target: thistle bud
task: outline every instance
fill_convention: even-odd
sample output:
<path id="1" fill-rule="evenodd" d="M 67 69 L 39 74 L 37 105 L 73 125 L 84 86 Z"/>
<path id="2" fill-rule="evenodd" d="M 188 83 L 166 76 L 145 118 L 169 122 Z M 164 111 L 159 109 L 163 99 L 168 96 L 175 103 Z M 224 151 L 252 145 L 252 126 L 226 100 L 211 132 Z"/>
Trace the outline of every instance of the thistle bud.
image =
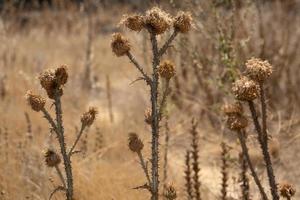
<path id="1" fill-rule="evenodd" d="M 128 144 L 129 148 L 132 152 L 136 152 L 136 153 L 141 151 L 143 149 L 144 145 L 143 143 L 136 133 L 130 133 L 129 136 L 129 142 Z"/>
<path id="2" fill-rule="evenodd" d="M 97 109 L 94 107 L 90 107 L 88 111 L 84 113 L 81 117 L 81 122 L 83 126 L 91 126 L 96 118 L 96 116 L 98 113 Z"/>
<path id="3" fill-rule="evenodd" d="M 40 74 L 39 78 L 41 86 L 47 91 L 47 92 L 54 89 L 55 87 L 55 72 L 51 69 L 49 69 Z"/>
<path id="4" fill-rule="evenodd" d="M 227 127 L 231 130 L 236 131 L 246 128 L 248 125 L 248 119 L 245 117 L 241 115 L 235 114 L 228 116 L 227 121 Z"/>
<path id="5" fill-rule="evenodd" d="M 55 80 L 58 86 L 62 86 L 66 84 L 68 79 L 68 77 L 67 66 L 65 65 L 63 65 L 59 67 L 55 70 Z"/>
<path id="6" fill-rule="evenodd" d="M 224 114 L 230 116 L 228 115 L 237 114 L 243 114 L 243 107 L 241 103 L 239 102 L 234 102 L 236 103 L 229 104 L 225 104 L 222 108 L 222 110 Z"/>
<path id="7" fill-rule="evenodd" d="M 283 183 L 279 185 L 279 191 L 281 196 L 289 199 L 290 198 L 295 195 L 296 191 L 292 185 L 288 183 Z"/>
<path id="8" fill-rule="evenodd" d="M 150 108 L 147 108 L 145 111 L 144 115 L 145 119 L 145 121 L 147 124 L 151 124 L 152 120 L 152 112 Z"/>
<path id="9" fill-rule="evenodd" d="M 144 27 L 144 20 L 142 16 L 140 15 L 131 15 L 129 16 L 124 16 L 122 22 L 121 20 L 121 24 L 123 24 L 128 28 L 134 31 L 138 31 L 137 32 L 141 31 Z"/>
<path id="10" fill-rule="evenodd" d="M 28 103 L 31 107 L 33 110 L 38 112 L 44 108 L 46 101 L 42 96 L 33 94 L 32 91 L 28 91 L 26 94 L 26 98 Z"/>
<path id="11" fill-rule="evenodd" d="M 246 63 L 246 72 L 249 77 L 253 80 L 258 82 L 262 82 L 269 78 L 272 73 L 273 69 L 273 68 L 268 61 L 264 61 L 260 59 L 256 58 L 250 58 Z"/>
<path id="12" fill-rule="evenodd" d="M 46 165 L 49 167 L 54 167 L 60 164 L 61 160 L 60 157 L 55 151 L 51 150 L 47 150 L 44 156 L 45 158 Z"/>
<path id="13" fill-rule="evenodd" d="M 111 46 L 112 50 L 115 54 L 115 55 L 119 57 L 122 56 L 126 55 L 130 50 L 131 47 L 129 41 L 120 33 L 114 33 L 112 36 Z"/>
<path id="14" fill-rule="evenodd" d="M 175 189 L 172 185 L 168 185 L 170 186 L 167 186 L 164 192 L 164 197 L 168 200 L 173 200 L 177 198 L 177 194 Z"/>
<path id="15" fill-rule="evenodd" d="M 233 84 L 232 90 L 235 96 L 238 100 L 245 101 L 251 101 L 255 99 L 259 96 L 259 90 L 260 92 L 259 86 L 256 82 L 246 77 L 242 77 Z"/>
<path id="16" fill-rule="evenodd" d="M 150 10 L 147 11 L 146 14 L 144 21 L 146 27 L 150 28 L 152 32 L 156 35 L 162 34 L 163 33 L 168 29 L 170 28 L 172 21 L 171 17 L 167 13 L 163 11 L 159 8 L 157 7 L 155 7 Z"/>
<path id="17" fill-rule="evenodd" d="M 173 25 L 175 30 L 177 30 L 177 31 L 182 33 L 186 33 L 190 31 L 192 27 L 192 20 L 193 20 L 191 15 L 190 13 L 182 12 L 183 11 L 179 12 L 175 18 L 174 23 Z"/>
<path id="18" fill-rule="evenodd" d="M 168 80 L 172 78 L 175 74 L 175 70 L 174 65 L 171 61 L 167 60 L 163 62 L 162 62 L 159 67 L 158 70 L 159 75 L 163 78 L 166 78 Z"/>

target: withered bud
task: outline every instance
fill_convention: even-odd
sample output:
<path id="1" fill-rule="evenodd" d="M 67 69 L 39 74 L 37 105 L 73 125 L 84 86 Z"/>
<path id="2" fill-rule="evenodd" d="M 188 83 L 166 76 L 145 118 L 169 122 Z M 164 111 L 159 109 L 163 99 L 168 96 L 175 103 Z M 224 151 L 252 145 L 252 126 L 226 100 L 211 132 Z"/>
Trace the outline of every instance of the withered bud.
<path id="1" fill-rule="evenodd" d="M 245 101 L 251 101 L 255 99 L 259 96 L 259 90 L 260 92 L 259 86 L 256 82 L 246 77 L 241 77 L 240 79 L 236 81 L 233 85 L 232 90 L 235 96 L 238 100 Z"/>
<path id="2" fill-rule="evenodd" d="M 246 63 L 246 72 L 249 77 L 255 81 L 260 82 L 262 82 L 269 78 L 273 71 L 273 67 L 271 65 L 268 61 L 264 61 L 258 58 L 250 58 Z"/>
<path id="3" fill-rule="evenodd" d="M 122 56 L 126 55 L 130 50 L 131 47 L 129 41 L 120 33 L 114 33 L 112 36 L 111 46 L 112 50 L 115 54 L 115 55 L 119 57 Z"/>
<path id="4" fill-rule="evenodd" d="M 172 185 L 168 185 L 165 190 L 164 193 L 164 197 L 168 200 L 173 200 L 177 198 L 177 194 L 175 189 Z"/>
<path id="5" fill-rule="evenodd" d="M 169 80 L 170 79 L 175 75 L 175 70 L 174 63 L 168 60 L 166 60 L 162 62 L 159 67 L 158 70 L 159 75 L 163 78 L 165 78 Z"/>
<path id="6" fill-rule="evenodd" d="M 39 78 L 41 86 L 47 91 L 52 90 L 54 87 L 55 89 L 55 71 L 51 69 L 49 69 L 40 74 Z"/>
<path id="7" fill-rule="evenodd" d="M 90 107 L 88 111 L 84 113 L 81 117 L 81 122 L 83 126 L 91 126 L 96 118 L 96 116 L 98 113 L 97 109 L 94 107 Z"/>
<path id="8" fill-rule="evenodd" d="M 226 115 L 237 114 L 243 114 L 243 107 L 241 103 L 239 102 L 234 102 L 236 103 L 229 104 L 225 104 L 222 108 L 223 113 Z"/>
<path id="9" fill-rule="evenodd" d="M 175 18 L 173 26 L 174 26 L 174 29 L 182 33 L 186 33 L 190 31 L 193 25 L 192 22 L 193 20 L 191 14 L 186 12 L 180 11 Z"/>
<path id="10" fill-rule="evenodd" d="M 141 152 L 142 148 L 143 150 L 144 145 L 143 143 L 136 133 L 130 133 L 129 136 L 129 144 L 128 142 L 129 149 L 133 152 L 137 152 L 135 153 Z"/>
<path id="11" fill-rule="evenodd" d="M 65 65 L 63 65 L 59 67 L 55 70 L 55 80 L 57 84 L 57 85 L 62 86 L 66 84 L 68 79 L 68 77 L 67 66 Z"/>
<path id="12" fill-rule="evenodd" d="M 45 156 L 44 154 L 46 165 L 49 167 L 54 167 L 60 164 L 61 161 L 60 156 L 54 151 L 49 149 L 45 152 Z"/>
<path id="13" fill-rule="evenodd" d="M 248 125 L 248 119 L 242 115 L 236 114 L 230 114 L 232 115 L 228 116 L 227 121 L 227 126 L 230 130 L 237 131 L 238 131 L 247 127 Z"/>
<path id="14" fill-rule="evenodd" d="M 283 183 L 279 185 L 279 191 L 281 196 L 286 198 L 290 198 L 295 195 L 296 191 L 293 185 L 292 185 L 288 183 Z"/>
<path id="15" fill-rule="evenodd" d="M 145 111 L 144 115 L 145 121 L 147 124 L 151 124 L 152 120 L 152 112 L 150 108 L 147 108 Z"/>
<path id="16" fill-rule="evenodd" d="M 38 95 L 32 93 L 32 91 L 27 91 L 26 96 L 25 96 L 28 103 L 31 107 L 33 110 L 38 112 L 44 108 L 46 101 L 42 96 Z"/>
<path id="17" fill-rule="evenodd" d="M 153 7 L 153 8 L 147 11 L 144 19 L 144 23 L 147 28 L 151 29 L 152 32 L 156 35 L 162 34 L 163 33 L 168 29 L 170 28 L 172 22 L 172 18 L 168 14 L 157 7 Z"/>
<path id="18" fill-rule="evenodd" d="M 136 14 L 134 15 L 124 16 L 121 22 L 121 24 L 123 24 L 128 28 L 134 31 L 138 31 L 137 32 L 141 31 L 144 27 L 144 21 L 143 16 Z"/>

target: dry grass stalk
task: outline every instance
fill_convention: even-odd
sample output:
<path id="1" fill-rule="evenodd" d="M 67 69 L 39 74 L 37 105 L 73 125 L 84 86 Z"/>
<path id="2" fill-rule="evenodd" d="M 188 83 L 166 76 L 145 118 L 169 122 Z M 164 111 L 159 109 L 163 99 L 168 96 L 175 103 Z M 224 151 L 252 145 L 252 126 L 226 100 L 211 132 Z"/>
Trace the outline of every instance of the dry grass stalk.
<path id="1" fill-rule="evenodd" d="M 168 171 L 168 157 L 169 143 L 170 131 L 169 124 L 169 120 L 168 122 L 169 118 L 167 114 L 166 116 L 165 121 L 165 141 L 164 152 L 164 156 L 163 173 L 163 177 L 162 182 L 164 190 L 165 191 L 167 187 Z"/>
<path id="2" fill-rule="evenodd" d="M 197 122 L 194 120 L 192 120 L 192 127 L 190 132 L 192 137 L 192 145 L 191 143 L 192 148 L 191 152 L 192 160 L 193 180 L 194 195 L 193 195 L 196 200 L 201 200 L 201 195 L 200 186 L 201 188 L 200 176 L 199 157 L 198 152 L 199 154 L 199 148 L 198 144 L 199 140 L 199 134 L 197 130 L 198 122 Z"/>
<path id="3" fill-rule="evenodd" d="M 75 141 L 69 151 L 67 149 L 65 139 L 65 133 L 63 123 L 63 118 L 61 97 L 63 94 L 63 86 L 67 83 L 68 77 L 67 67 L 63 65 L 54 70 L 48 70 L 41 74 L 39 78 L 42 87 L 47 91 L 48 97 L 54 101 L 55 113 L 55 119 L 51 116 L 49 112 L 46 110 L 45 105 L 46 100 L 39 95 L 33 94 L 31 91 L 27 92 L 26 97 L 28 103 L 34 111 L 41 112 L 43 113 L 44 117 L 50 124 L 51 130 L 55 132 L 60 146 L 60 152 L 62 157 L 64 168 L 65 175 L 65 179 L 57 166 L 60 164 L 60 159 L 58 154 L 53 151 L 49 151 L 46 155 L 46 162 L 49 167 L 55 167 L 60 178 L 63 186 L 56 187 L 50 195 L 50 199 L 57 191 L 65 191 L 66 199 L 69 200 L 73 200 L 73 177 L 71 161 L 71 157 L 74 153 L 75 148 L 84 131 L 87 127 L 91 126 L 95 119 L 97 112 L 96 108 L 91 108 L 81 116 L 81 128 L 79 133 Z M 52 162 L 53 160 L 58 162 Z"/>
<path id="4" fill-rule="evenodd" d="M 150 122 L 152 131 L 151 152 L 151 182 L 150 191 L 152 200 L 158 200 L 159 194 L 159 174 L 158 170 L 159 166 L 159 127 L 162 111 L 164 107 L 169 90 L 168 84 L 164 91 L 162 93 L 162 101 L 158 102 L 159 88 L 159 77 L 160 77 L 168 82 L 174 74 L 174 67 L 169 64 L 161 64 L 161 58 L 166 52 L 168 48 L 179 32 L 184 32 L 177 27 L 184 24 L 187 33 L 191 28 L 191 18 L 186 18 L 180 21 L 177 19 L 174 20 L 169 14 L 156 7 L 146 11 L 146 14 L 142 16 L 139 15 L 126 17 L 123 21 L 125 26 L 133 31 L 139 32 L 143 29 L 149 33 L 152 50 L 152 76 L 149 76 L 131 53 L 131 46 L 128 40 L 119 33 L 115 33 L 111 43 L 112 51 L 118 56 L 127 56 L 141 74 L 140 80 L 144 80 L 150 88 L 151 114 L 151 118 Z M 174 25 L 174 31 L 160 49 L 157 41 L 157 36 L 164 33 L 171 28 L 172 24 Z M 174 24 L 176 22 L 177 25 Z"/>

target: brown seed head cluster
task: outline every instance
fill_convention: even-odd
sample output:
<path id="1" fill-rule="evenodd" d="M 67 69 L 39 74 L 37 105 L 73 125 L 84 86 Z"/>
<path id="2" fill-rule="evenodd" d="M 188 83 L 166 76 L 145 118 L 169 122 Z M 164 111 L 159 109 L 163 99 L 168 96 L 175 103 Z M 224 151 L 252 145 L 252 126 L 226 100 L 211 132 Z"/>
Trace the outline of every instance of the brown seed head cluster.
<path id="1" fill-rule="evenodd" d="M 247 127 L 248 123 L 248 119 L 242 115 L 238 114 L 230 114 L 232 115 L 228 116 L 227 121 L 227 126 L 230 130 L 237 131 L 238 131 Z"/>
<path id="2" fill-rule="evenodd" d="M 259 85 L 254 81 L 244 76 L 245 77 L 242 77 L 233 84 L 232 90 L 235 96 L 238 100 L 245 101 L 251 101 L 255 99 L 259 96 Z"/>
<path id="3" fill-rule="evenodd" d="M 243 107 L 241 103 L 240 102 L 236 102 L 232 104 L 226 104 L 222 107 L 222 111 L 223 111 L 225 115 L 238 114 L 243 114 Z"/>
<path id="4" fill-rule="evenodd" d="M 46 165 L 49 167 L 54 167 L 60 164 L 61 160 L 60 157 L 55 151 L 51 150 L 47 150 L 44 156 L 45 158 Z"/>
<path id="5" fill-rule="evenodd" d="M 168 29 L 170 28 L 172 22 L 172 18 L 167 13 L 163 11 L 159 8 L 158 7 L 154 7 L 146 12 L 146 15 L 144 19 L 145 26 L 151 30 L 155 35 L 158 35 L 163 33 Z"/>
<path id="6" fill-rule="evenodd" d="M 288 183 L 283 183 L 279 185 L 279 191 L 281 196 L 286 198 L 290 198 L 295 195 L 296 191 L 292 185 Z"/>
<path id="7" fill-rule="evenodd" d="M 26 98 L 28 103 L 31 107 L 33 110 L 38 112 L 44 108 L 46 101 L 42 96 L 38 95 L 32 93 L 32 91 L 28 91 L 26 94 Z"/>
<path id="8" fill-rule="evenodd" d="M 150 108 L 147 108 L 145 111 L 144 115 L 145 121 L 147 124 L 151 124 L 152 120 L 152 112 Z"/>
<path id="9" fill-rule="evenodd" d="M 182 12 L 179 12 L 175 18 L 173 26 L 174 26 L 175 30 L 176 30 L 182 33 L 186 33 L 190 31 L 193 25 L 192 26 L 192 21 L 193 21 L 192 17 L 190 13 L 184 12 L 180 11 Z"/>
<path id="10" fill-rule="evenodd" d="M 62 87 L 67 83 L 68 77 L 67 66 L 65 65 L 63 65 L 54 70 L 50 69 L 45 71 L 41 74 L 40 74 L 39 78 L 41 86 L 45 89 L 47 93 L 49 98 L 54 99 L 56 95 L 61 96 L 63 95 L 63 92 Z"/>
<path id="11" fill-rule="evenodd" d="M 124 16 L 122 22 L 121 20 L 121 24 L 123 24 L 128 28 L 134 31 L 138 31 L 137 32 L 141 31 L 144 27 L 144 20 L 143 16 L 136 14 L 134 15 Z"/>
<path id="12" fill-rule="evenodd" d="M 164 197 L 168 200 L 173 200 L 177 198 L 177 194 L 175 189 L 172 185 L 168 185 L 170 186 L 167 186 L 165 191 L 164 192 Z"/>
<path id="13" fill-rule="evenodd" d="M 246 63 L 246 72 L 249 77 L 253 80 L 258 82 L 262 82 L 269 78 L 272 73 L 273 69 L 273 68 L 269 62 L 268 61 L 264 61 L 260 59 L 256 58 L 250 58 Z"/>
<path id="14" fill-rule="evenodd" d="M 111 46 L 112 50 L 115 54 L 115 55 L 119 57 L 122 56 L 126 55 L 130 50 L 131 46 L 128 40 L 120 33 L 114 33 L 112 36 Z"/>
<path id="15" fill-rule="evenodd" d="M 136 133 L 130 133 L 129 136 L 129 144 L 128 142 L 129 149 L 133 152 L 137 152 L 135 153 L 141 152 L 142 148 L 143 150 L 144 145 L 143 143 Z"/>
<path id="16" fill-rule="evenodd" d="M 83 126 L 91 126 L 96 118 L 96 116 L 98 113 L 97 109 L 94 107 L 90 107 L 88 111 L 84 113 L 81 117 L 81 122 Z"/>
<path id="17" fill-rule="evenodd" d="M 168 80 L 172 78 L 175 74 L 175 70 L 174 63 L 168 60 L 164 61 L 163 61 L 160 65 L 158 69 L 158 72 L 161 77 L 164 78 L 168 79 Z"/>

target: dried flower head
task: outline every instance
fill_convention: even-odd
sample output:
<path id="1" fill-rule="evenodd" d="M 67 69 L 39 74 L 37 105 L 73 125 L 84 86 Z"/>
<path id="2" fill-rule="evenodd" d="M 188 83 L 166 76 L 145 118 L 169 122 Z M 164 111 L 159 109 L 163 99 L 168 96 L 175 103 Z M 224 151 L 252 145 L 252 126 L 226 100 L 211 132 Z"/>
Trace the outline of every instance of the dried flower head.
<path id="1" fill-rule="evenodd" d="M 191 14 L 186 12 L 180 11 L 175 18 L 173 26 L 174 26 L 175 30 L 176 30 L 182 33 L 186 33 L 190 31 L 193 25 L 192 24 L 193 19 L 192 18 Z"/>
<path id="2" fill-rule="evenodd" d="M 222 107 L 222 111 L 223 111 L 225 115 L 238 114 L 243 114 L 243 107 L 241 103 L 240 102 L 236 102 L 231 104 L 226 104 Z"/>
<path id="3" fill-rule="evenodd" d="M 55 72 L 55 80 L 58 86 L 62 86 L 66 84 L 68 79 L 67 65 L 66 67 L 66 65 L 62 65 L 56 69 Z"/>
<path id="4" fill-rule="evenodd" d="M 33 110 L 38 112 L 44 108 L 46 101 L 42 96 L 38 95 L 32 93 L 32 91 L 27 91 L 26 96 L 27 101 Z"/>
<path id="5" fill-rule="evenodd" d="M 283 183 L 279 185 L 279 191 L 281 196 L 287 198 L 289 198 L 295 195 L 296 191 L 292 185 L 288 183 Z"/>
<path id="6" fill-rule="evenodd" d="M 144 145 L 143 143 L 136 133 L 130 133 L 129 136 L 129 142 L 128 144 L 129 148 L 132 152 L 136 152 L 136 153 L 141 151 L 143 149 Z"/>
<path id="7" fill-rule="evenodd" d="M 233 85 L 232 90 L 235 96 L 238 100 L 245 101 L 251 101 L 257 98 L 259 94 L 259 85 L 254 81 L 246 77 L 241 77 L 240 79 L 236 81 Z"/>
<path id="8" fill-rule="evenodd" d="M 144 115 L 145 119 L 145 121 L 147 124 L 151 124 L 152 120 L 152 112 L 150 108 L 147 108 L 145 111 Z"/>
<path id="9" fill-rule="evenodd" d="M 231 130 L 236 131 L 246 128 L 248 124 L 248 119 L 242 115 L 237 114 L 233 114 L 229 116 L 228 115 L 227 122 L 227 127 Z"/>
<path id="10" fill-rule="evenodd" d="M 143 16 L 136 14 L 134 15 L 124 16 L 121 22 L 121 24 L 123 24 L 128 28 L 134 31 L 138 31 L 138 32 L 142 30 L 144 27 L 144 21 Z"/>
<path id="11" fill-rule="evenodd" d="M 112 36 L 111 46 L 112 50 L 118 57 L 126 55 L 130 50 L 131 47 L 129 41 L 120 33 L 114 33 Z"/>
<path id="12" fill-rule="evenodd" d="M 84 113 L 81 117 L 81 122 L 83 126 L 91 126 L 96 118 L 96 116 L 98 113 L 97 109 L 94 107 L 90 107 L 88 111 Z"/>
<path id="13" fill-rule="evenodd" d="M 249 77 L 254 80 L 260 82 L 264 81 L 272 74 L 273 68 L 269 62 L 268 61 L 264 61 L 258 58 L 250 58 L 246 63 L 246 72 Z"/>
<path id="14" fill-rule="evenodd" d="M 41 86 L 47 91 L 52 90 L 54 87 L 55 89 L 55 71 L 51 69 L 49 69 L 40 74 L 39 78 Z"/>
<path id="15" fill-rule="evenodd" d="M 168 79 L 168 80 L 172 78 L 175 74 L 175 70 L 174 63 L 168 60 L 164 61 L 163 61 L 160 65 L 158 69 L 158 72 L 161 77 L 164 78 Z"/>
<path id="16" fill-rule="evenodd" d="M 156 35 L 162 34 L 163 33 L 168 29 L 170 28 L 172 22 L 172 18 L 168 14 L 157 7 L 153 7 L 153 8 L 147 11 L 144 19 L 144 23 L 146 27 L 151 29 L 152 32 Z"/>
<path id="17" fill-rule="evenodd" d="M 168 200 L 173 200 L 177 198 L 177 194 L 175 189 L 172 185 L 168 185 L 170 186 L 167 186 L 164 192 L 164 197 Z"/>
<path id="18" fill-rule="evenodd" d="M 49 149 L 45 152 L 45 156 L 44 154 L 46 165 L 49 167 L 54 167 L 60 164 L 61 161 L 60 156 L 54 151 Z"/>

